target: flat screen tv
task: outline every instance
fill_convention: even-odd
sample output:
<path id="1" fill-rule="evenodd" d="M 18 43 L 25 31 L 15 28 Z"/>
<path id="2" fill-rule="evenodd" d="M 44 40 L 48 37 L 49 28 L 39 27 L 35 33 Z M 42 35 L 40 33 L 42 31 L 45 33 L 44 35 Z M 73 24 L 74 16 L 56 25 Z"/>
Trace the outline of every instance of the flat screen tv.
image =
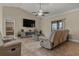
<path id="1" fill-rule="evenodd" d="M 25 19 L 23 19 L 23 27 L 35 27 L 35 20 Z"/>

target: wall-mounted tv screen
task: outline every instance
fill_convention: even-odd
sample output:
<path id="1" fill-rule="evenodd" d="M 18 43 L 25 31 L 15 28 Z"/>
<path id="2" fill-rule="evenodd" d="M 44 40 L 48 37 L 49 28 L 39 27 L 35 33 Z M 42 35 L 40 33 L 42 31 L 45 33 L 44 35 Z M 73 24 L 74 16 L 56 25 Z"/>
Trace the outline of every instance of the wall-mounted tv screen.
<path id="1" fill-rule="evenodd" d="M 23 19 L 23 27 L 35 27 L 35 20 L 25 19 Z"/>

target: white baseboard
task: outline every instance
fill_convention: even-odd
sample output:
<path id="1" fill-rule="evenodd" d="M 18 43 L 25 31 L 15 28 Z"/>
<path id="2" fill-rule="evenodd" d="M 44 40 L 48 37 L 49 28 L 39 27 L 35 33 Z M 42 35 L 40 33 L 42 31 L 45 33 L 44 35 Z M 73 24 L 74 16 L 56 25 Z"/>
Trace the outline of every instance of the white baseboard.
<path id="1" fill-rule="evenodd" d="M 68 40 L 74 42 L 79 43 L 79 40 L 72 39 Z"/>

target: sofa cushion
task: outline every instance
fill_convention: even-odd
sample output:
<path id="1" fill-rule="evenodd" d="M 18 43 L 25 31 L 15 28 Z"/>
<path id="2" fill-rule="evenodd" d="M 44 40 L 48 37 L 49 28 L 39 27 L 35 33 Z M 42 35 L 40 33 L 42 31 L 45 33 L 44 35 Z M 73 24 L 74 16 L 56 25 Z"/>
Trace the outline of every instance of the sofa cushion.
<path id="1" fill-rule="evenodd" d="M 53 41 L 56 31 L 52 31 L 50 38 L 49 38 L 51 43 L 53 43 Z"/>

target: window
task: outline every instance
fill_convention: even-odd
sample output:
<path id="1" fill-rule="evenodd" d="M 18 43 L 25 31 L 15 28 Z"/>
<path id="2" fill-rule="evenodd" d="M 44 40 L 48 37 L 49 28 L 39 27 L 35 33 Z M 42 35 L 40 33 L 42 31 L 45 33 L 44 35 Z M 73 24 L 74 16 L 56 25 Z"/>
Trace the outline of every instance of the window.
<path id="1" fill-rule="evenodd" d="M 56 30 L 63 29 L 64 25 L 63 27 L 64 22 L 61 20 L 57 21 L 52 21 L 51 24 L 51 30 Z"/>

